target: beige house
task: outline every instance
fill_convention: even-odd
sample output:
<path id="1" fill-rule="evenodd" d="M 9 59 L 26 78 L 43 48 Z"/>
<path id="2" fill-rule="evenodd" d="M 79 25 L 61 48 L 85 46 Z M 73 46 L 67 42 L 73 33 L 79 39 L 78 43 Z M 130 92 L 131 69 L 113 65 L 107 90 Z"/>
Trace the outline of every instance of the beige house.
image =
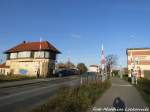
<path id="1" fill-rule="evenodd" d="M 60 51 L 58 50 L 52 45 L 47 41 L 37 42 L 25 42 L 24 40 L 24 42 L 4 52 L 6 54 L 7 58 L 6 63 L 2 65 L 0 65 L 0 73 L 3 74 L 10 74 L 21 75 L 21 74 L 25 75 L 36 76 L 38 75 L 47 77 L 51 75 L 52 75 L 53 71 L 55 67 L 56 55 L 60 53 Z"/>
<path id="2" fill-rule="evenodd" d="M 0 65 L 0 74 L 6 74 L 6 75 L 10 73 L 10 67 L 5 65 L 7 64 L 5 63 L 1 64 Z"/>
<path id="3" fill-rule="evenodd" d="M 150 77 L 150 48 L 128 48 L 126 54 L 127 52 L 127 58 L 128 72 L 129 70 L 128 74 L 130 78 L 131 76 L 131 71 L 133 71 L 133 69 L 136 73 L 138 77 Z"/>

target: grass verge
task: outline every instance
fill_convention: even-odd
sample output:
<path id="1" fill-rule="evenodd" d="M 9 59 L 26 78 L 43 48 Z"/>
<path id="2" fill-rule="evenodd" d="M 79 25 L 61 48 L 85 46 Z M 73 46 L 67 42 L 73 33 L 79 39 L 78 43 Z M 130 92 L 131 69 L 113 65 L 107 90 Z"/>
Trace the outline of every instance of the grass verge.
<path id="1" fill-rule="evenodd" d="M 73 88 L 69 87 L 64 87 L 59 89 L 56 95 L 50 98 L 48 102 L 35 109 L 34 109 L 30 112 L 83 112 L 87 111 L 102 94 L 103 93 L 111 86 L 111 84 L 110 80 L 106 80 L 105 82 L 98 81 L 97 83 L 92 83 Z"/>
<path id="2" fill-rule="evenodd" d="M 24 80 L 35 79 L 37 77 L 32 76 L 18 75 L 0 75 L 0 83 L 3 82 L 17 81 Z"/>

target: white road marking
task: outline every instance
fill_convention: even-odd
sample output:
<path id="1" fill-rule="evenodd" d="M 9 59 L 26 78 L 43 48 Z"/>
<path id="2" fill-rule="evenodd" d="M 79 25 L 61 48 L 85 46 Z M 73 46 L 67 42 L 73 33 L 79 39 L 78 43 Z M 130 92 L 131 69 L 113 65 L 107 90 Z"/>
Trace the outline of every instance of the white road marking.
<path id="1" fill-rule="evenodd" d="M 132 87 L 132 85 L 128 84 L 125 85 L 112 83 L 112 86 L 117 86 L 128 87 Z"/>

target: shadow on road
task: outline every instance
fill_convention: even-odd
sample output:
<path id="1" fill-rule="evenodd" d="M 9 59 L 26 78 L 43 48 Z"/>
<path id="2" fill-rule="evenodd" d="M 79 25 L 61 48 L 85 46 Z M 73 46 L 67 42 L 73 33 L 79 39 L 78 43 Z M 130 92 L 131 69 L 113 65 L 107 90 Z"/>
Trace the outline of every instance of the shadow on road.
<path id="1" fill-rule="evenodd" d="M 123 100 L 119 97 L 116 97 L 113 102 L 113 107 L 115 107 L 116 111 L 117 112 L 125 112 L 125 104 Z"/>

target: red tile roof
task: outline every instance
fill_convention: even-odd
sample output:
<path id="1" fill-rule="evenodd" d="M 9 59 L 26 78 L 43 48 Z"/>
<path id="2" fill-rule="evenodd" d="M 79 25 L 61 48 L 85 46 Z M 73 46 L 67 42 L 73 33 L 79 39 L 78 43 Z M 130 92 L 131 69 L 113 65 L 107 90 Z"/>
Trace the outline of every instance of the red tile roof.
<path id="1" fill-rule="evenodd" d="M 9 66 L 6 66 L 6 63 L 2 63 L 4 64 L 0 64 L 0 68 L 9 68 Z"/>
<path id="2" fill-rule="evenodd" d="M 51 51 L 58 53 L 62 53 L 58 50 L 52 45 L 47 41 L 43 41 L 41 42 L 24 42 L 4 52 L 7 53 L 15 52 L 26 51 L 34 51 L 45 50 L 48 51 L 46 50 Z M 40 48 L 41 45 L 41 50 Z"/>

